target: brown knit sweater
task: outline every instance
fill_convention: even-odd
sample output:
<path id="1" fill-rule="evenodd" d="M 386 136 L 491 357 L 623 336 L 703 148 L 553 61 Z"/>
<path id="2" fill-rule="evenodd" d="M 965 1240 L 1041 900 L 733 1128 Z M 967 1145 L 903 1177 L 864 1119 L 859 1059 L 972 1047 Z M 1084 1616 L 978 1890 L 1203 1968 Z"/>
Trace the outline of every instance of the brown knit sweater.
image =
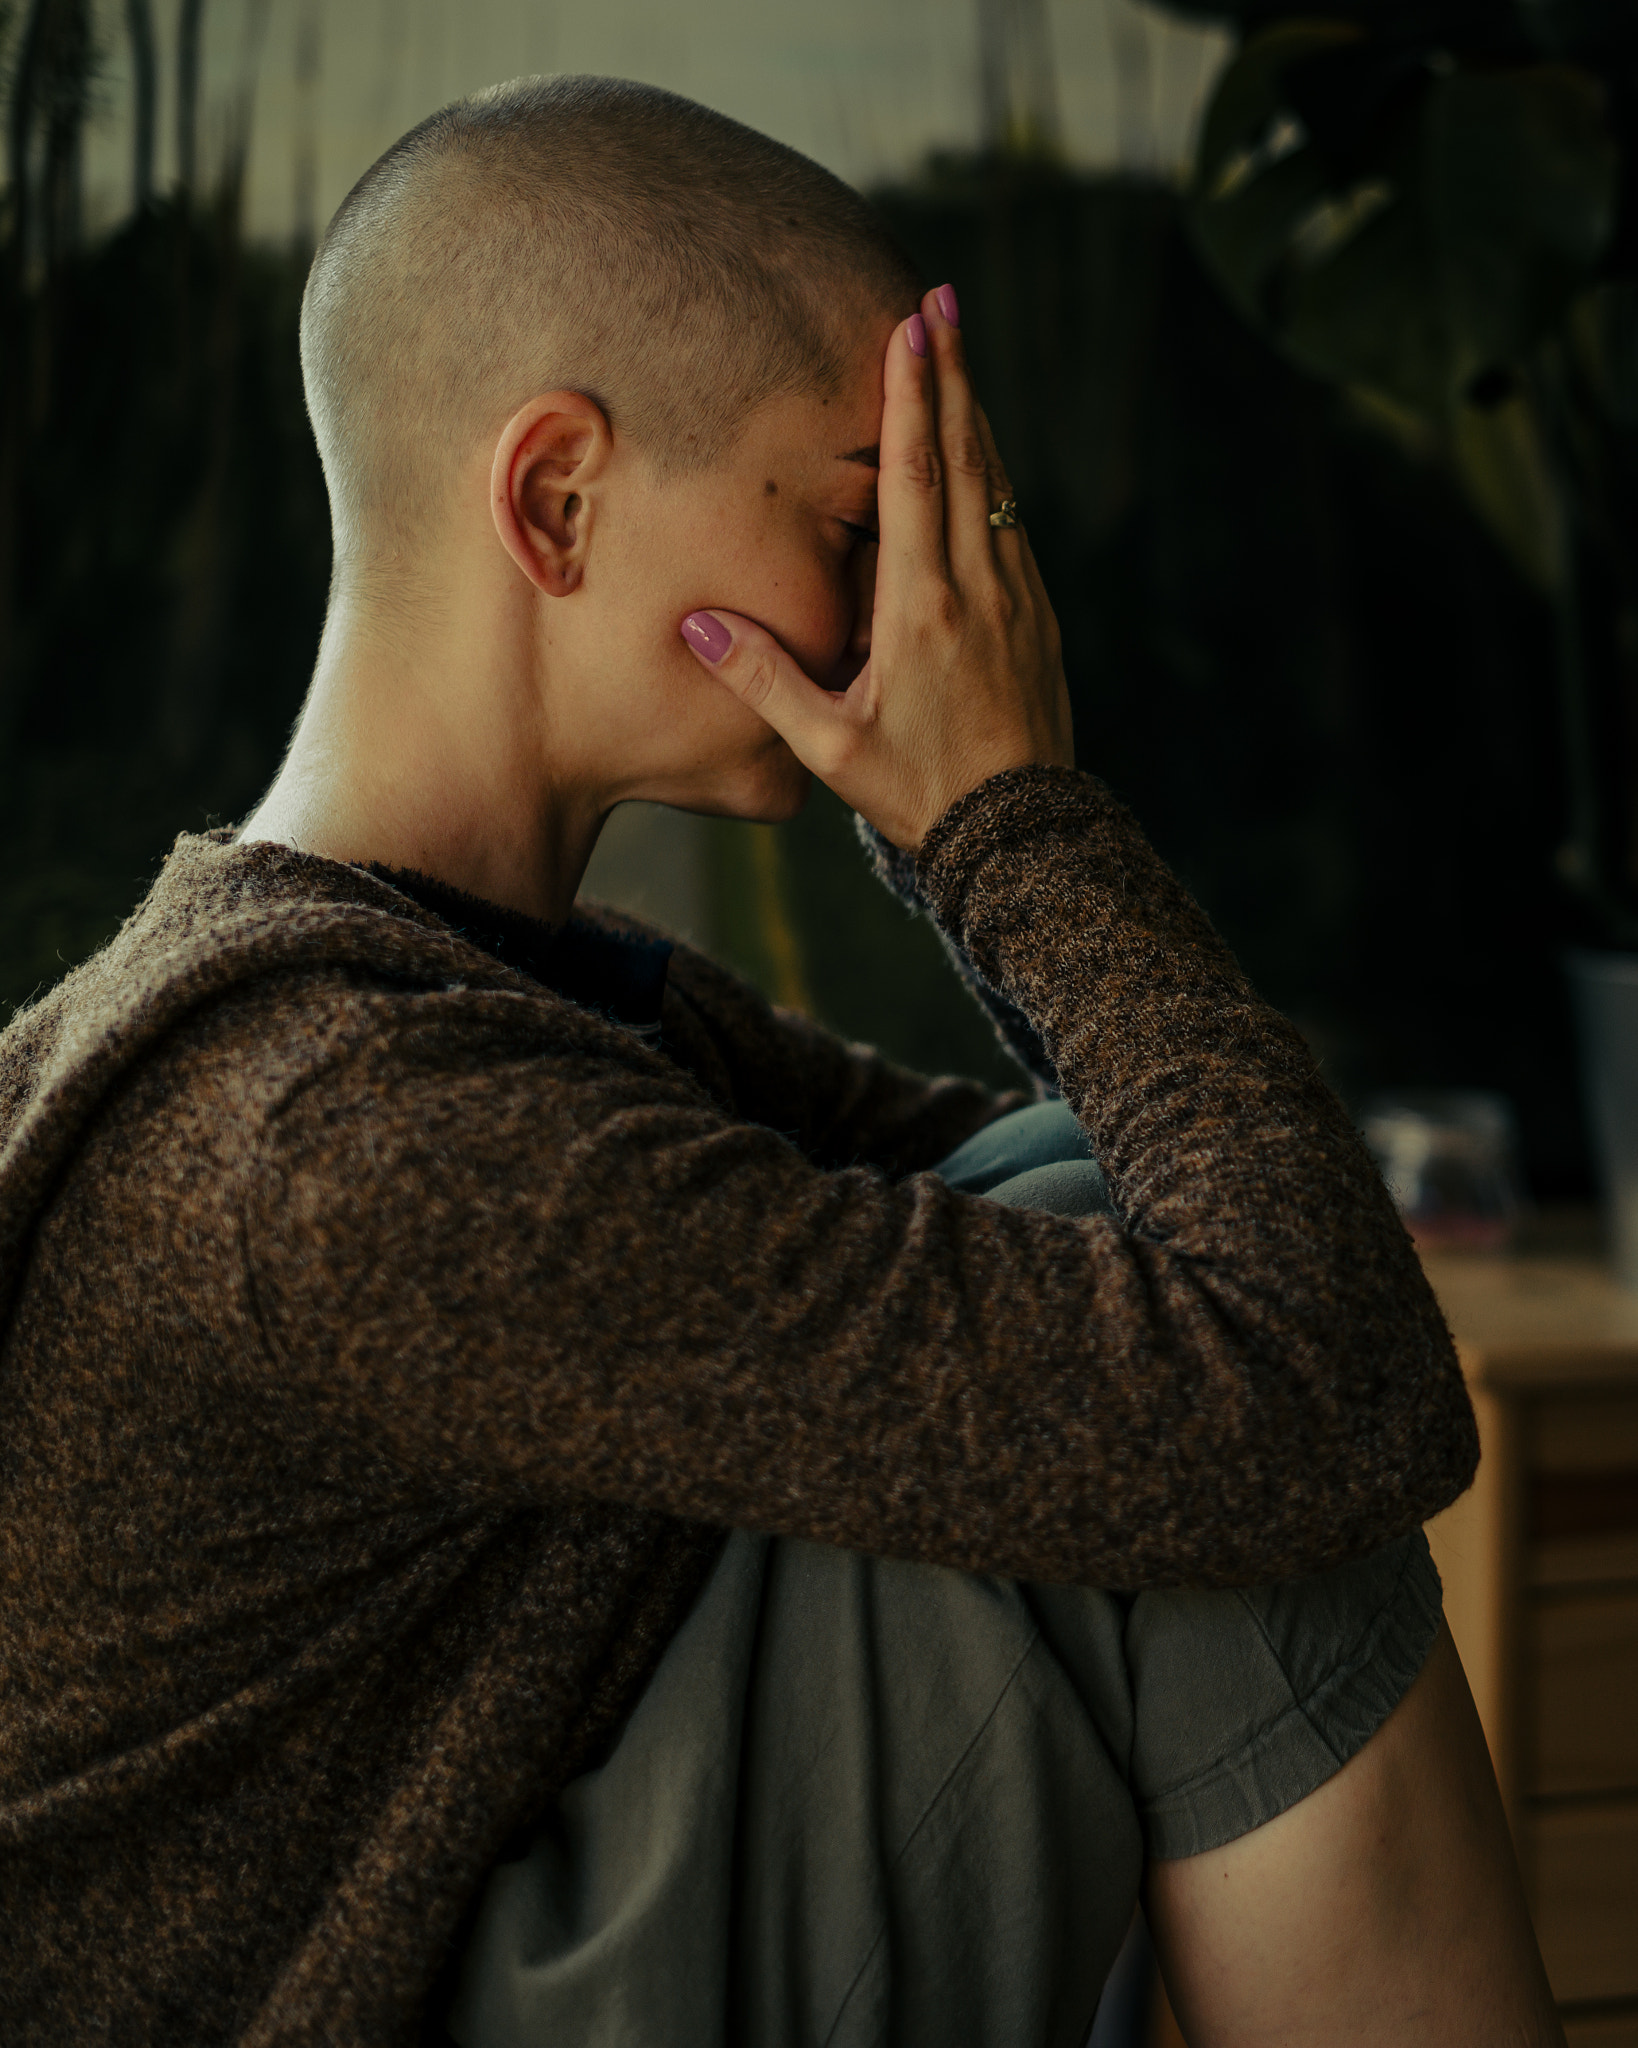
<path id="1" fill-rule="evenodd" d="M 1474 1470 L 1475 1430 L 1446 1331 L 1376 1174 L 1298 1037 L 1263 1005 L 1129 818 L 1089 776 L 1039 769 L 1003 775 L 953 806 L 923 847 L 915 879 L 945 931 L 1038 1034 L 1107 1171 L 1125 1226 L 1000 1208 L 916 1173 L 996 1113 L 997 1100 L 967 1082 L 924 1083 L 788 1014 L 682 948 L 666 993 L 664 1050 L 503 965 L 382 879 L 282 848 L 187 837 L 116 941 L 0 1036 L 0 2038 L 11 2045 L 412 2043 L 461 1915 L 506 1840 L 608 1742 L 696 1591 L 726 1524 L 984 1570 L 1090 1584 L 1236 1583 L 1307 1571 L 1389 1540 L 1450 1501 Z"/>

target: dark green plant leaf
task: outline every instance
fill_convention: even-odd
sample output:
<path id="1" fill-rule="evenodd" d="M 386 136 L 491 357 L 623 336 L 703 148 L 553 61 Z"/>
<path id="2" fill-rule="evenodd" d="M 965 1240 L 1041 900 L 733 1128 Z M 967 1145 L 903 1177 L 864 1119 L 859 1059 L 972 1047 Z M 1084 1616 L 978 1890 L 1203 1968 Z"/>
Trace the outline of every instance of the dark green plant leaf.
<path id="1" fill-rule="evenodd" d="M 1333 381 L 1372 388 L 1431 417 L 1446 414 L 1536 345 L 1588 283 L 1613 233 L 1620 165 L 1597 79 L 1561 63 L 1466 71 L 1446 60 L 1393 91 L 1381 90 L 1380 53 L 1344 23 L 1285 22 L 1254 38 L 1225 74 L 1208 113 L 1189 204 L 1195 243 L 1233 302 L 1308 370 Z M 1323 106 L 1344 109 L 1348 148 L 1322 147 L 1302 110 L 1314 110 L 1313 79 L 1322 67 L 1328 81 Z M 1362 90 L 1351 93 L 1341 71 L 1358 64 Z M 1360 106 L 1375 108 L 1374 126 L 1360 127 Z"/>
<path id="2" fill-rule="evenodd" d="M 1439 304 L 1428 288 L 1429 273 L 1423 221 L 1397 180 L 1386 177 L 1364 182 L 1338 206 L 1340 227 L 1352 212 L 1362 214 L 1373 194 L 1382 195 L 1374 212 L 1337 253 L 1317 262 L 1288 265 L 1280 272 L 1279 322 L 1269 329 L 1301 367 L 1328 380 L 1375 390 L 1427 416 L 1439 413 L 1446 380 L 1447 338 Z M 1312 236 L 1325 216 L 1310 215 L 1305 225 Z"/>
<path id="3" fill-rule="evenodd" d="M 1287 73 L 1303 61 L 1347 47 L 1358 48 L 1363 40 L 1358 29 L 1343 23 L 1306 19 L 1283 22 L 1254 38 L 1221 75 L 1205 114 L 1198 153 L 1195 180 L 1197 188 L 1214 197 L 1233 197 L 1263 166 L 1289 153 L 1279 132 L 1280 124 L 1297 121 L 1285 84 Z"/>
<path id="4" fill-rule="evenodd" d="M 1526 70 L 1454 74 L 1436 81 L 1427 101 L 1423 125 L 1425 207 L 1435 289 L 1441 292 L 1451 360 L 1448 372 L 1451 391 L 1465 393 L 1488 368 L 1520 358 L 1562 315 L 1594 271 L 1613 231 L 1619 172 L 1618 150 L 1604 120 L 1604 94 L 1596 80 L 1566 65 L 1540 65 Z"/>

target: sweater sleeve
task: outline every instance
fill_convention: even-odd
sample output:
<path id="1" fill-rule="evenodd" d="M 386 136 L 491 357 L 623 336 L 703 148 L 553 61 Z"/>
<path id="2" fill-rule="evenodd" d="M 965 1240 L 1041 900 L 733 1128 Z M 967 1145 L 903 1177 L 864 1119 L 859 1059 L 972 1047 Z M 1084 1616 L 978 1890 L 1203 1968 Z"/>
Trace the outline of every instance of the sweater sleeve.
<path id="1" fill-rule="evenodd" d="M 869 1046 L 849 1042 L 806 1016 L 772 1005 L 753 987 L 689 948 L 679 947 L 673 957 L 665 1022 L 666 1039 L 678 1057 L 740 1116 L 783 1132 L 810 1159 L 823 1166 L 876 1165 L 893 1177 L 931 1167 L 988 1122 L 1032 1098 L 1021 1090 L 999 1092 L 959 1075 L 931 1079 L 898 1065 Z"/>
<path id="2" fill-rule="evenodd" d="M 1058 1096 L 1057 1076 L 1038 1032 L 1028 1015 L 988 982 L 969 953 L 947 928 L 934 921 L 946 952 L 960 980 L 988 1016 L 1002 1047 L 1016 1060 L 1033 1083 L 1037 1099 Z M 931 913 L 917 874 L 915 856 L 897 847 L 863 817 L 855 814 L 856 830 L 880 882 L 912 912 Z"/>
<path id="3" fill-rule="evenodd" d="M 1382 1544 L 1445 1506 L 1472 1477 L 1476 1432 L 1448 1333 L 1376 1173 L 1297 1035 L 1253 995 L 1209 926 L 1106 790 L 1075 771 L 1016 771 L 958 802 L 921 849 L 917 886 L 989 985 L 1027 1016 L 1104 1164 L 1123 1222 L 1035 1214 L 964 1196 L 921 1173 L 893 1183 L 874 1167 L 825 1168 L 643 1047 L 571 1035 L 545 1051 L 517 999 L 470 989 L 377 996 L 368 1027 L 272 1120 L 244 1194 L 244 1245 L 270 1372 L 284 1391 L 437 1487 L 540 1499 L 571 1490 L 689 1517 L 1016 1576 L 1116 1587 L 1241 1584 L 1304 1573 Z"/>
<path id="4" fill-rule="evenodd" d="M 999 1091 L 964 1076 L 927 1077 L 889 1060 L 871 1046 L 848 1041 L 812 1018 L 772 1003 L 753 985 L 689 945 L 609 906 L 582 903 L 579 910 L 606 930 L 668 940 L 672 948 L 663 1015 L 664 1044 L 734 1113 L 782 1132 L 815 1163 L 830 1167 L 872 1163 L 895 1177 L 935 1165 L 989 1121 L 1032 1100 L 1032 1093 L 1018 1089 Z"/>

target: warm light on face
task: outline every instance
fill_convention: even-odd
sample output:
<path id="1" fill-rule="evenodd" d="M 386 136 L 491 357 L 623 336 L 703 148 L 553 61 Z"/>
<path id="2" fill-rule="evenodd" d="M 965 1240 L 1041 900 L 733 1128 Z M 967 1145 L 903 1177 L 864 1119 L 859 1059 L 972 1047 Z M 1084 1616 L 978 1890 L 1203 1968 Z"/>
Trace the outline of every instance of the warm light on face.
<path id="1" fill-rule="evenodd" d="M 791 815 L 804 798 L 809 778 L 776 734 L 695 661 L 678 638 L 678 622 L 704 606 L 739 613 L 771 632 L 816 684 L 845 689 L 867 656 L 876 554 L 876 487 L 883 351 L 896 321 L 889 313 L 871 324 L 841 391 L 775 399 L 757 410 L 729 454 L 708 470 L 660 476 L 636 454 L 624 452 L 598 514 L 600 530 L 588 557 L 584 589 L 570 600 L 589 701 L 599 706 L 598 739 L 615 781 L 630 794 L 706 811 L 765 818 Z"/>

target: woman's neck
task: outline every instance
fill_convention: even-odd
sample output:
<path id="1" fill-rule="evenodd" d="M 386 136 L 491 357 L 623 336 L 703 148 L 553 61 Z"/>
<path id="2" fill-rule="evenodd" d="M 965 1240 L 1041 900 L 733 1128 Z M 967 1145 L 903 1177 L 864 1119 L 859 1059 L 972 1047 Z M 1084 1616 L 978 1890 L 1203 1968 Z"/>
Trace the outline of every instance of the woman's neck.
<path id="1" fill-rule="evenodd" d="M 567 918 L 602 824 L 603 810 L 594 797 L 554 781 L 548 770 L 538 700 L 494 635 L 435 632 L 412 649 L 399 636 L 376 633 L 338 607 L 327 627 L 314 680 L 286 760 L 265 797 L 241 829 L 241 839 L 279 841 L 328 858 L 411 869 L 508 909 L 557 925 Z"/>

